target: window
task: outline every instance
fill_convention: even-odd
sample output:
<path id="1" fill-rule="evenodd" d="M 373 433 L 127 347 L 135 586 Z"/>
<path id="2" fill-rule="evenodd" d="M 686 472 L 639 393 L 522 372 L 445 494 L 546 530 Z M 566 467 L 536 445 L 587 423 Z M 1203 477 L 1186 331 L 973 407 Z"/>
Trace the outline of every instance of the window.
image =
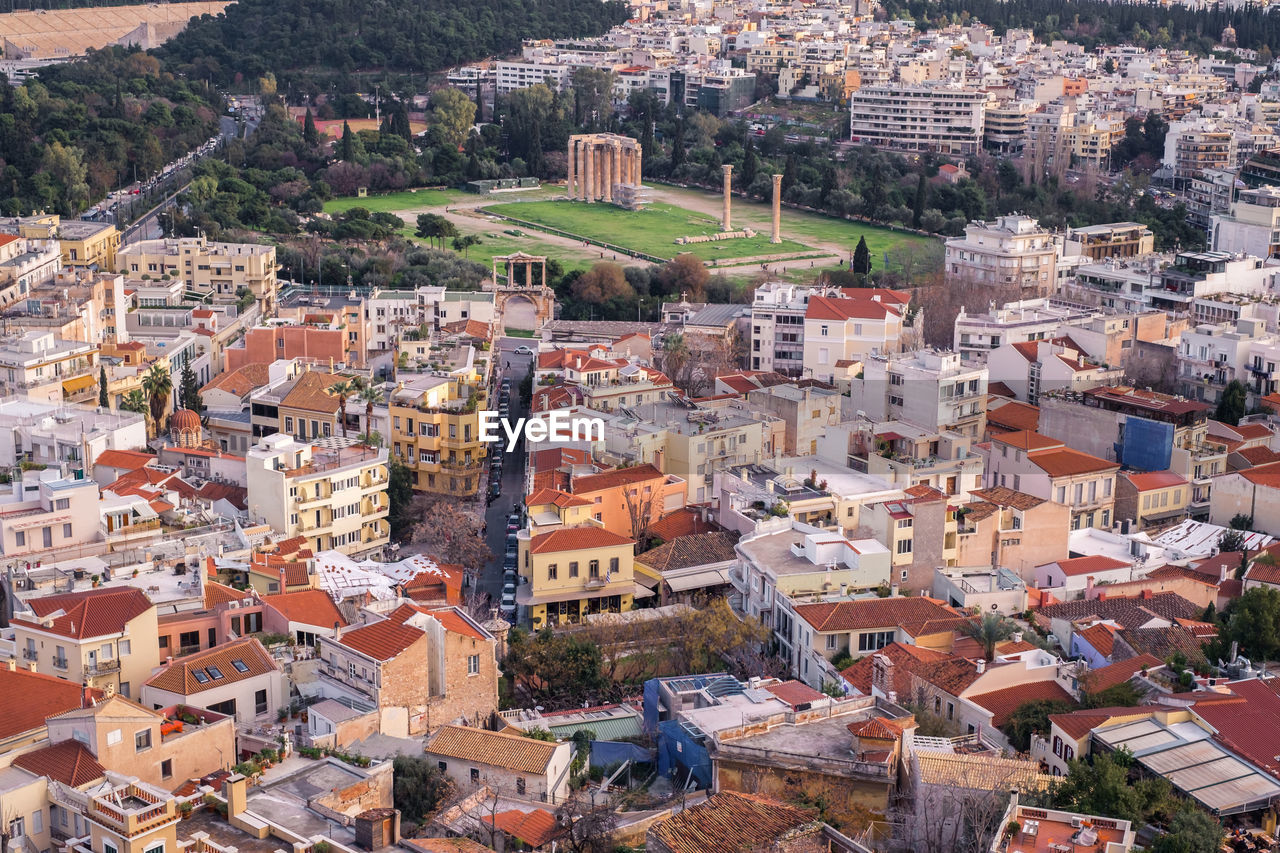
<path id="1" fill-rule="evenodd" d="M 480 778 L 480 774 L 478 768 L 470 768 L 470 779 L 473 784 L 479 784 Z"/>
<path id="2" fill-rule="evenodd" d="M 859 652 L 874 651 L 881 649 L 890 644 L 894 641 L 894 631 L 888 631 L 863 633 L 859 635 Z"/>
<path id="3" fill-rule="evenodd" d="M 212 665 L 207 667 L 207 671 L 213 680 L 220 680 L 225 677 L 218 667 Z"/>
<path id="4" fill-rule="evenodd" d="M 1055 756 L 1062 757 L 1062 742 L 1060 737 L 1055 735 L 1053 738 L 1053 752 Z"/>
<path id="5" fill-rule="evenodd" d="M 835 650 L 837 647 L 838 637 L 834 634 L 826 635 L 826 648 L 829 650 Z"/>
<path id="6" fill-rule="evenodd" d="M 619 570 L 619 558 L 615 557 L 610 559 L 609 574 L 612 575 L 617 574 Z"/>
<path id="7" fill-rule="evenodd" d="M 116 729 L 108 732 L 107 737 L 107 746 L 113 746 L 121 742 L 122 738 L 122 733 L 120 729 Z"/>
<path id="8" fill-rule="evenodd" d="M 11 838 L 15 836 L 25 836 L 24 818 L 19 817 L 12 820 L 9 825 L 9 834 Z"/>
<path id="9" fill-rule="evenodd" d="M 264 688 L 255 692 L 255 714 L 262 714 L 267 712 L 268 708 L 267 692 Z"/>
<path id="10" fill-rule="evenodd" d="M 118 853 L 116 846 L 109 842 L 104 839 L 102 843 L 103 853 Z"/>
<path id="11" fill-rule="evenodd" d="M 356 670 L 354 662 L 348 662 L 347 668 L 348 672 L 348 677 L 354 679 L 356 675 Z"/>
<path id="12" fill-rule="evenodd" d="M 164 841 L 160 841 L 149 847 L 145 848 L 144 853 L 164 853 L 165 849 Z"/>
<path id="13" fill-rule="evenodd" d="M 172 778 L 172 759 L 164 759 L 161 763 L 161 772 L 162 778 L 167 779 Z"/>
<path id="14" fill-rule="evenodd" d="M 947 702 L 947 707 L 946 720 L 954 720 L 954 713 L 955 707 L 953 702 Z"/>
<path id="15" fill-rule="evenodd" d="M 569 578 L 577 578 L 579 575 L 579 565 L 577 561 L 571 561 L 569 564 Z"/>
<path id="16" fill-rule="evenodd" d="M 131 692 L 130 682 L 122 681 L 120 684 L 119 692 L 123 697 L 130 698 L 131 696 Z"/>
<path id="17" fill-rule="evenodd" d="M 130 655 L 131 651 L 131 640 L 123 640 L 118 641 L 118 650 L 120 658 Z M 164 637 L 165 643 L 167 645 L 168 636 Z"/>
<path id="18" fill-rule="evenodd" d="M 443 761 L 438 761 L 438 769 L 443 772 L 447 771 L 447 762 Z"/>
<path id="19" fill-rule="evenodd" d="M 904 539 L 897 542 L 897 554 L 908 554 L 912 553 L 913 539 Z"/>
<path id="20" fill-rule="evenodd" d="M 234 659 L 231 663 L 238 673 L 247 673 L 249 669 L 242 659 Z"/>
<path id="21" fill-rule="evenodd" d="M 589 578 L 594 579 L 599 579 L 600 575 L 599 570 L 599 560 L 591 560 L 589 563 Z"/>
<path id="22" fill-rule="evenodd" d="M 135 751 L 140 752 L 151 748 L 152 744 L 151 729 L 147 729 L 135 733 Z"/>
<path id="23" fill-rule="evenodd" d="M 526 781 L 524 777 L 517 777 L 516 782 L 516 791 L 518 795 L 525 795 L 526 791 Z"/>
<path id="24" fill-rule="evenodd" d="M 15 539 L 16 545 L 21 547 L 25 545 L 25 531 L 16 531 L 15 534 Z"/>
<path id="25" fill-rule="evenodd" d="M 72 527 L 71 523 L 64 523 L 62 526 L 62 537 L 68 539 L 72 537 Z"/>
<path id="26" fill-rule="evenodd" d="M 554 563 L 549 564 L 547 568 L 548 580 L 556 580 L 558 573 L 558 565 Z"/>
<path id="27" fill-rule="evenodd" d="M 480 659 L 479 654 L 468 656 L 468 675 L 478 675 L 480 668 Z"/>
<path id="28" fill-rule="evenodd" d="M 38 834 L 43 832 L 44 826 L 42 809 L 36 809 L 32 814 L 33 834 Z"/>
<path id="29" fill-rule="evenodd" d="M 60 511 L 70 509 L 70 502 L 69 498 L 63 498 L 55 500 L 55 509 Z"/>

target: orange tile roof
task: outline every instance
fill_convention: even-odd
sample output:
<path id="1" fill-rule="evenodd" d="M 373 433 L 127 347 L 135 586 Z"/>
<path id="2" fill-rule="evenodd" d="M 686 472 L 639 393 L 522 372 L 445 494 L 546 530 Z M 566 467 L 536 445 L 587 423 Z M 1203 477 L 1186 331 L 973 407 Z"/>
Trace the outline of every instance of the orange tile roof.
<path id="1" fill-rule="evenodd" d="M 1063 447 L 1058 449 L 1032 451 L 1028 455 L 1029 460 L 1047 473 L 1050 477 L 1071 476 L 1119 469 L 1119 464 L 1105 460 L 1077 450 Z M 1000 436 L 993 440 L 1000 440 L 1005 436 Z"/>
<path id="2" fill-rule="evenodd" d="M 683 537 L 703 534 L 716 531 L 717 525 L 704 520 L 702 514 L 694 508 L 685 507 L 666 514 L 650 525 L 648 529 L 649 535 L 657 537 L 667 542 Z"/>
<path id="3" fill-rule="evenodd" d="M 525 498 L 526 507 L 545 504 L 551 504 L 561 508 L 591 505 L 591 501 L 559 490 L 547 488 L 539 488 Z"/>
<path id="4" fill-rule="evenodd" d="M 797 615 L 819 631 L 845 631 L 884 627 L 898 626 L 914 637 L 925 631 L 952 630 L 966 618 L 958 611 L 938 600 L 923 596 L 867 599 L 795 605 L 794 609 Z"/>
<path id="5" fill-rule="evenodd" d="M 483 641 L 487 639 L 482 633 L 455 608 L 428 609 L 428 614 L 437 619 L 447 631 L 474 639 Z"/>
<path id="6" fill-rule="evenodd" d="M 1009 507 L 1023 511 L 1032 509 L 1045 503 L 1047 500 L 1002 486 L 996 486 L 986 489 L 972 490 L 969 494 L 986 502 L 1003 507 Z"/>
<path id="7" fill-rule="evenodd" d="M 1077 636 L 1084 640 L 1095 650 L 1105 658 L 1109 658 L 1114 651 L 1115 634 L 1118 629 L 1104 623 L 1098 623 L 1087 628 L 1076 632 Z"/>
<path id="8" fill-rule="evenodd" d="M 1276 462 L 1258 466 L 1239 472 L 1242 477 L 1251 483 L 1270 488 L 1280 488 L 1280 462 Z"/>
<path id="9" fill-rule="evenodd" d="M 492 853 L 492 849 L 465 837 L 456 838 L 407 838 L 400 841 L 401 845 L 423 853 Z"/>
<path id="10" fill-rule="evenodd" d="M 1119 718 L 1151 716 L 1162 710 L 1171 710 L 1170 706 L 1154 705 L 1134 707 L 1117 707 L 1082 710 L 1066 713 L 1050 715 L 1049 720 L 1066 734 L 1077 740 L 1085 737 L 1095 728 L 1106 725 L 1111 721 Z"/>
<path id="11" fill-rule="evenodd" d="M 265 596 L 262 600 L 263 605 L 276 611 L 287 621 L 319 627 L 330 628 L 334 626 L 344 627 L 349 624 L 327 593 L 317 588 Z"/>
<path id="12" fill-rule="evenodd" d="M 88 747 L 73 738 L 19 755 L 13 761 L 14 765 L 37 775 L 46 777 L 75 788 L 97 781 L 105 776 L 105 769 L 96 759 Z"/>
<path id="13" fill-rule="evenodd" d="M 900 697 L 907 697 L 913 693 L 911 674 L 924 665 L 951 659 L 952 655 L 923 647 L 894 642 L 879 650 L 876 654 L 883 654 L 894 663 L 894 689 Z M 863 694 L 870 695 L 872 687 L 872 678 L 874 653 L 864 656 L 841 672 L 842 677 Z"/>
<path id="14" fill-rule="evenodd" d="M 665 475 L 650 463 L 622 468 L 616 468 L 598 473 L 574 478 L 572 482 L 572 493 L 581 495 L 639 483 L 647 481 L 664 479 Z"/>
<path id="15" fill-rule="evenodd" d="M 783 835 L 816 821 L 816 812 L 760 797 L 726 790 L 713 795 L 704 802 L 686 809 L 651 828 L 648 832 L 673 853 L 737 853 L 744 850 L 769 849 Z"/>
<path id="16" fill-rule="evenodd" d="M 1113 663 L 1086 673 L 1081 685 L 1082 689 L 1090 693 L 1097 693 L 1128 681 L 1135 675 L 1146 669 L 1153 669 L 1163 666 L 1164 662 L 1153 655 L 1144 653 L 1135 657 Z"/>
<path id="17" fill-rule="evenodd" d="M 80 684 L 56 677 L 19 668 L 12 671 L 0 665 L 0 738 L 5 738 L 43 726 L 48 717 L 81 707 L 84 701 L 84 689 Z M 89 694 L 96 698 L 102 696 L 101 691 L 90 689 Z"/>
<path id="18" fill-rule="evenodd" d="M 82 639 L 122 633 L 127 623 L 151 608 L 152 604 L 141 590 L 131 587 L 120 587 L 77 592 L 32 599 L 27 602 L 37 618 L 33 620 L 14 618 L 12 622 L 37 630 L 49 632 L 72 638 Z M 61 610 L 63 614 L 56 617 L 50 626 L 42 625 L 40 619 Z"/>
<path id="19" fill-rule="evenodd" d="M 204 586 L 204 606 L 209 609 L 225 603 L 255 597 L 252 591 L 243 591 L 212 581 L 206 580 Z"/>
<path id="20" fill-rule="evenodd" d="M 328 393 L 327 389 L 338 382 L 344 381 L 344 377 L 326 372 L 310 371 L 300 374 L 295 380 L 293 386 L 281 400 L 280 409 L 297 409 L 327 414 L 336 414 L 339 410 L 338 396 Z"/>
<path id="21" fill-rule="evenodd" d="M 342 645 L 376 660 L 385 661 L 393 659 L 417 642 L 425 637 L 424 632 L 389 619 L 343 632 L 338 642 Z"/>
<path id="22" fill-rule="evenodd" d="M 278 666 L 255 637 L 239 639 L 177 659 L 147 680 L 145 685 L 174 694 L 189 696 L 270 673 L 279 671 Z M 236 660 L 246 667 L 243 672 L 235 665 Z"/>
<path id="23" fill-rule="evenodd" d="M 1014 432 L 1003 433 L 992 438 L 992 442 L 1004 444 L 1024 450 L 1035 451 L 1061 448 L 1065 445 L 1060 441 L 1030 430 L 1021 430 Z"/>
<path id="24" fill-rule="evenodd" d="M 903 730 L 899 723 L 884 717 L 875 717 L 859 722 L 851 723 L 846 727 L 852 735 L 859 737 L 888 740 L 895 740 L 901 737 Z"/>
<path id="25" fill-rule="evenodd" d="M 264 363 L 254 363 L 245 365 L 233 371 L 226 371 L 215 377 L 200 389 L 202 393 L 214 390 L 221 390 L 237 397 L 243 398 L 255 389 L 269 384 L 269 365 Z"/>
<path id="26" fill-rule="evenodd" d="M 798 705 L 822 699 L 824 694 L 797 680 L 791 680 L 765 686 L 764 689 L 782 701 L 794 707 Z"/>
<path id="27" fill-rule="evenodd" d="M 1013 401 L 995 408 L 988 408 L 987 421 L 989 425 L 1003 428 L 1012 431 L 1037 431 L 1040 412 L 1039 407 L 1026 403 Z"/>
<path id="28" fill-rule="evenodd" d="M 504 732 L 493 732 L 477 728 L 449 724 L 441 727 L 428 740 L 424 749 L 425 753 L 467 760 L 529 774 L 544 774 L 558 749 L 558 744 Z"/>
<path id="29" fill-rule="evenodd" d="M 153 454 L 136 451 L 108 449 L 98 454 L 93 463 L 95 467 L 110 467 L 130 471 L 143 467 L 158 458 Z"/>
<path id="30" fill-rule="evenodd" d="M 590 527 L 564 528 L 535 536 L 531 540 L 530 550 L 534 553 L 545 553 L 575 551 L 623 545 L 634 545 L 634 540 L 598 527 Z"/>
<path id="31" fill-rule="evenodd" d="M 884 302 L 868 299 L 835 298 L 822 296 L 812 296 L 808 304 L 805 315 L 806 319 L 842 321 L 850 319 L 870 319 L 875 320 L 901 316 L 898 307 Z"/>
<path id="32" fill-rule="evenodd" d="M 564 834 L 567 830 L 560 826 L 554 814 L 542 809 L 535 809 L 529 812 L 514 810 L 504 811 L 491 816 L 484 816 L 484 822 L 492 825 L 505 834 L 535 848 L 541 847 Z"/>
<path id="33" fill-rule="evenodd" d="M 1020 684 L 999 690 L 967 697 L 970 701 L 992 713 L 992 726 L 1001 727 L 1017 708 L 1026 702 L 1037 701 L 1059 701 L 1072 705 L 1076 704 L 1075 698 L 1054 680 Z"/>
<path id="34" fill-rule="evenodd" d="M 1059 568 L 1067 577 L 1074 577 L 1131 567 L 1131 563 L 1101 555 L 1087 556 L 1056 561 Z"/>
<path id="35" fill-rule="evenodd" d="M 1124 472 L 1121 476 L 1126 477 L 1133 486 L 1140 492 L 1177 486 L 1188 485 L 1188 480 L 1171 471 L 1142 472 Z"/>

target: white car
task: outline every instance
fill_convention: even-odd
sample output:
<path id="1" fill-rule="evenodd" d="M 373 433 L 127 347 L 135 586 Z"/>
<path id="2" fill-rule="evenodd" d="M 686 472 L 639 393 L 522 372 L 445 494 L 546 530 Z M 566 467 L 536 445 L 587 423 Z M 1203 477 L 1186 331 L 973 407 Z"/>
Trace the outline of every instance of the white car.
<path id="1" fill-rule="evenodd" d="M 516 354 L 529 355 L 533 354 L 533 350 L 529 346 L 525 345 L 521 345 L 516 347 L 514 351 Z"/>
<path id="2" fill-rule="evenodd" d="M 514 592 L 509 593 L 504 593 L 501 600 L 501 611 L 505 614 L 514 614 L 516 611 L 516 604 Z"/>

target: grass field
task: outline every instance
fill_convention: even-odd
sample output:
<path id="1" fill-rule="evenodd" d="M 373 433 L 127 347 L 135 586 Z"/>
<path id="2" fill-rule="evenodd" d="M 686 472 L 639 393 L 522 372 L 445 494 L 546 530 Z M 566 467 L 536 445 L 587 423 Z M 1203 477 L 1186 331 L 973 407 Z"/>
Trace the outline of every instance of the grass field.
<path id="1" fill-rule="evenodd" d="M 447 205 L 469 195 L 459 190 L 449 189 L 438 190 L 432 189 L 422 189 L 415 191 L 406 191 L 377 195 L 371 195 L 365 198 L 347 197 L 333 199 L 325 203 L 324 212 L 332 215 L 344 212 L 355 207 L 362 207 L 372 212 L 397 212 L 403 210 Z"/>
<path id="2" fill-rule="evenodd" d="M 605 204 L 587 205 L 560 200 L 487 205 L 485 210 L 660 257 L 669 258 L 681 252 L 689 252 L 704 260 L 766 256 L 804 252 L 809 247 L 800 243 L 785 240 L 780 244 L 771 244 L 767 232 L 754 237 L 677 246 L 675 239 L 682 236 L 712 235 L 719 232 L 719 220 L 707 215 L 665 204 L 654 204 L 643 210 L 631 211 Z"/>

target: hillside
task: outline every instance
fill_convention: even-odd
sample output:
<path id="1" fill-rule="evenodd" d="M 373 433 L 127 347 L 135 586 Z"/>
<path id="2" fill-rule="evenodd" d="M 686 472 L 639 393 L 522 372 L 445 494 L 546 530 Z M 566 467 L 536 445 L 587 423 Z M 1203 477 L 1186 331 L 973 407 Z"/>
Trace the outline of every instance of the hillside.
<path id="1" fill-rule="evenodd" d="M 522 37 L 559 38 L 600 34 L 626 18 L 626 6 L 613 0 L 468 0 L 464 4 L 449 0 L 239 0 L 221 16 L 202 18 L 156 52 L 172 68 L 189 71 L 191 77 L 230 85 L 238 73 L 247 79 L 272 72 L 282 86 L 304 76 L 339 75 L 368 70 L 419 73 L 436 71 L 454 64 L 519 50 Z"/>

